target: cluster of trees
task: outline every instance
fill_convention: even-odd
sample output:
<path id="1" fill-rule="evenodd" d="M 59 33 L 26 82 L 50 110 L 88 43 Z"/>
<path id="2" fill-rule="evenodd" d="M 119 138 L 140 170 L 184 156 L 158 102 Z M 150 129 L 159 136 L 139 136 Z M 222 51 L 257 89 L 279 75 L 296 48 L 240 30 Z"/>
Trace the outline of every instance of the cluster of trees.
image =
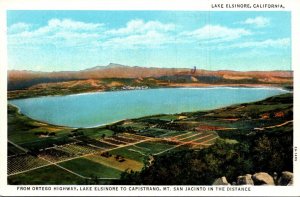
<path id="1" fill-rule="evenodd" d="M 133 128 L 129 126 L 127 127 L 125 127 L 117 125 L 109 125 L 105 127 L 107 128 L 105 129 L 108 129 L 114 131 L 114 133 L 119 133 L 128 132 L 132 132 L 133 130 Z"/>
<path id="2" fill-rule="evenodd" d="M 158 128 L 170 130 L 183 131 L 191 129 L 190 125 L 189 127 L 188 124 L 176 123 L 175 122 L 173 123 L 165 124 L 167 123 L 162 124 L 158 124 L 157 127 Z"/>
<path id="3" fill-rule="evenodd" d="M 40 141 L 33 142 L 27 143 L 22 145 L 23 147 L 29 150 L 29 154 L 33 155 L 34 156 L 38 155 L 40 153 L 40 149 L 44 149 L 48 148 L 53 147 L 56 145 L 61 145 L 72 142 L 74 141 L 66 136 L 62 136 L 64 137 L 54 138 L 56 139 L 50 138 L 46 138 Z"/>
<path id="4" fill-rule="evenodd" d="M 115 184 L 167 184 L 176 185 L 180 184 L 185 185 L 191 184 L 204 185 L 211 185 L 215 179 L 225 175 L 230 182 L 236 181 L 236 177 L 249 173 L 253 173 L 263 171 L 272 174 L 275 172 L 279 173 L 286 170 L 293 171 L 293 151 L 292 146 L 293 142 L 292 131 L 278 134 L 259 134 L 252 136 L 250 140 L 234 144 L 228 143 L 224 140 L 220 139 L 213 146 L 199 151 L 187 150 L 167 154 L 160 156 L 156 156 L 153 165 L 145 168 L 140 172 L 126 172 L 122 174 L 121 179 Z"/>
<path id="5" fill-rule="evenodd" d="M 68 137 L 73 137 L 84 136 L 84 135 L 83 131 L 78 131 L 78 129 L 76 130 L 72 130 L 70 134 L 68 134 Z"/>

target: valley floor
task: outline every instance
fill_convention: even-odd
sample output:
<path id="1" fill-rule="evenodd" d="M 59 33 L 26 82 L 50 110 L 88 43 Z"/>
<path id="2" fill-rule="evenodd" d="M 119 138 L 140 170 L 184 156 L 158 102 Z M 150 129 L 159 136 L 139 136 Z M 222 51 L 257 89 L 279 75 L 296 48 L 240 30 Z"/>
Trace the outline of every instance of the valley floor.
<path id="1" fill-rule="evenodd" d="M 269 98 L 265 100 L 252 103 L 247 103 L 214 110 L 170 115 L 158 115 L 123 121 L 113 124 L 96 128 L 76 129 L 51 125 L 33 120 L 19 113 L 17 109 L 9 104 L 8 109 L 8 184 L 110 184 L 115 180 L 119 180 L 124 172 L 139 171 L 153 165 L 159 157 L 188 150 L 201 150 L 214 145 L 220 141 L 230 144 L 243 143 L 244 137 L 258 135 L 265 133 L 274 133 L 293 134 L 293 98 L 291 93 Z"/>

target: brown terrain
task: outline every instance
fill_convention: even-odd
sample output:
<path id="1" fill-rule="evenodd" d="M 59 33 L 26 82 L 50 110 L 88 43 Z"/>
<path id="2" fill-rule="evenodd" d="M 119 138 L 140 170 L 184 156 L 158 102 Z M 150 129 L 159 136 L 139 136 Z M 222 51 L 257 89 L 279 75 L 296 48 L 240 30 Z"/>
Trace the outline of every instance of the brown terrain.
<path id="1" fill-rule="evenodd" d="M 247 72 L 223 70 L 217 71 L 211 71 L 199 69 L 177 68 L 150 68 L 134 66 L 126 66 L 112 63 L 107 66 L 99 66 L 84 70 L 78 71 L 44 72 L 26 71 L 12 70 L 8 71 L 8 98 L 20 98 L 47 95 L 68 94 L 84 92 L 99 91 L 107 91 L 128 88 L 128 86 L 153 88 L 158 87 L 194 87 L 217 86 L 243 86 L 247 87 L 260 86 L 269 86 L 292 87 L 293 81 L 293 71 L 247 71 Z"/>

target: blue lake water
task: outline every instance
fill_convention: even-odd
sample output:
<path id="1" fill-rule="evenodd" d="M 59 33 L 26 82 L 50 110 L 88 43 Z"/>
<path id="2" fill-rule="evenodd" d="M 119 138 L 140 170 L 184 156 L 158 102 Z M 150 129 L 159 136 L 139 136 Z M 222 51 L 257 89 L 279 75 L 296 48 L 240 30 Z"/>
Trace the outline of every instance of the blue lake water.
<path id="1" fill-rule="evenodd" d="M 156 89 L 104 92 L 63 96 L 53 96 L 34 98 L 11 100 L 10 103 L 18 107 L 22 113 L 34 119 L 46 122 L 53 124 L 74 127 L 91 127 L 106 124 L 125 119 L 136 118 L 150 115 L 161 114 L 168 114 L 193 111 L 214 109 L 234 104 L 257 101 L 272 96 L 288 92 L 284 90 L 273 88 L 239 88 L 219 87 L 217 88 L 170 88 Z"/>

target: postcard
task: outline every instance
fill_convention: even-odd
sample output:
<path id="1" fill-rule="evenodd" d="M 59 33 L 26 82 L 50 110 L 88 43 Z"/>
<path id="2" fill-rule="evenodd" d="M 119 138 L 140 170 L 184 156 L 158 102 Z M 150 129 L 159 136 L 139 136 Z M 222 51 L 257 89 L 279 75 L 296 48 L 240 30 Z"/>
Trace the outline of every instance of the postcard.
<path id="1" fill-rule="evenodd" d="M 288 196 L 299 195 L 299 161 L 298 156 L 299 134 L 297 134 L 299 110 L 297 95 L 299 52 L 299 1 L 282 2 L 276 1 L 165 1 L 134 0 L 118 1 L 23 1 L 1 2 L 1 175 L 0 196 L 114 196 L 147 196 L 151 195 L 186 196 Z"/>

